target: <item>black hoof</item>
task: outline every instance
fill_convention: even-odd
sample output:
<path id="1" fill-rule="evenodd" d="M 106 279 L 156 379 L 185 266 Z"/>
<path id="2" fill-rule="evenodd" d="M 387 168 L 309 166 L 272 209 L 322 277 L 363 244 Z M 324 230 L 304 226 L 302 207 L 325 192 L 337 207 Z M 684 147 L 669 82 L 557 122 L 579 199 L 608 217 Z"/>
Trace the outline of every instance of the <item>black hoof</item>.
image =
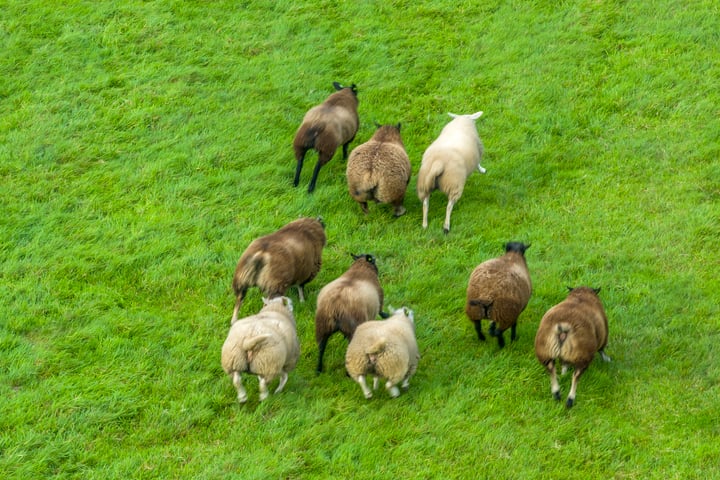
<path id="1" fill-rule="evenodd" d="M 553 397 L 556 401 L 560 401 L 561 399 L 560 391 L 555 391 L 557 392 L 553 392 Z"/>
<path id="2" fill-rule="evenodd" d="M 570 398 L 568 398 L 566 402 L 566 408 L 571 408 L 574 404 L 574 399 Z"/>

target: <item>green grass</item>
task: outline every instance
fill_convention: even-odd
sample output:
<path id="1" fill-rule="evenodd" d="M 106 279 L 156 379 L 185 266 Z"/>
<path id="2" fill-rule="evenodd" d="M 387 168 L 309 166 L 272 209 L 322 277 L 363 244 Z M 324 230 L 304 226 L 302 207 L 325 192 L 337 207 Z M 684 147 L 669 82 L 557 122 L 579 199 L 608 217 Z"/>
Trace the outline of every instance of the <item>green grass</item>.
<path id="1" fill-rule="evenodd" d="M 0 478 L 710 478 L 720 476 L 719 324 L 720 155 L 720 9 L 712 1 L 558 2 L 231 2 L 0 2 L 0 436 Z M 420 228 L 421 207 L 411 179 L 404 218 L 394 219 L 388 206 L 373 206 L 366 218 L 349 196 L 339 155 L 322 169 L 314 195 L 305 192 L 317 156 L 309 154 L 299 188 L 293 189 L 292 137 L 305 111 L 332 92 L 332 80 L 359 85 L 361 128 L 352 147 L 370 138 L 373 122 L 402 122 L 404 141 L 416 174 L 422 153 L 449 119 L 445 113 L 485 112 L 477 126 L 486 147 L 486 175 L 472 175 L 453 214 L 450 235 L 441 233 L 446 198 L 432 195 L 428 231 Z M 319 277 L 307 286 L 304 305 L 294 299 L 303 355 L 284 392 L 258 404 L 256 380 L 249 380 L 250 403 L 240 406 L 218 360 L 234 302 L 230 285 L 235 262 L 250 241 L 300 216 L 318 216 L 326 220 L 328 240 Z M 313 317 L 317 291 L 349 266 L 348 252 L 376 254 L 388 305 L 414 308 L 422 360 L 410 390 L 393 401 L 382 391 L 368 402 L 343 370 L 345 341 L 331 338 L 326 356 L 327 373 L 316 375 Z M 549 379 L 533 355 L 533 336 L 544 311 L 565 297 L 565 285 L 599 285 L 610 323 L 609 364 L 595 362 L 580 381 L 576 406 L 569 411 L 550 397 Z M 466 280 L 477 263 L 500 254 L 508 239 L 533 243 L 527 255 L 535 290 L 518 328 L 519 339 L 499 352 L 495 342 L 479 343 L 463 311 Z M 242 314 L 260 309 L 260 292 L 251 289 Z M 560 382 L 567 395 L 569 377 Z"/>

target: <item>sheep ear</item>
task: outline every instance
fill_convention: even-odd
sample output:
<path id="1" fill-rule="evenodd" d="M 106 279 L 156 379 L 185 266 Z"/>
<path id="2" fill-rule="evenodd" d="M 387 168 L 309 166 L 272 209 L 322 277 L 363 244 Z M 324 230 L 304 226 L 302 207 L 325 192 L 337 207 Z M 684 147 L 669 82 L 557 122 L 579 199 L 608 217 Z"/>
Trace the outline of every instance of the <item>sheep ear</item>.
<path id="1" fill-rule="evenodd" d="M 448 115 L 452 118 L 457 118 L 458 116 L 459 115 L 449 112 L 448 111 Z"/>
<path id="2" fill-rule="evenodd" d="M 399 121 L 396 126 L 397 130 L 400 131 L 401 129 L 401 124 Z"/>
<path id="3" fill-rule="evenodd" d="M 375 264 L 375 259 L 372 255 L 368 254 L 364 256 L 366 260 L 367 261 L 372 264 Z"/>
<path id="4" fill-rule="evenodd" d="M 376 121 L 373 121 L 373 122 L 376 127 L 376 128 L 380 128 L 382 125 Z"/>
<path id="5" fill-rule="evenodd" d="M 358 255 L 351 253 L 350 254 L 353 259 L 353 260 L 357 260 L 357 259 L 361 258 L 362 255 Z"/>
<path id="6" fill-rule="evenodd" d="M 340 90 L 343 88 L 341 84 L 338 82 L 333 82 L 333 85 L 335 89 L 339 91 Z"/>
<path id="7" fill-rule="evenodd" d="M 481 111 L 479 111 L 471 115 L 470 116 L 471 119 L 475 120 L 481 116 L 482 116 L 483 112 Z"/>
<path id="8" fill-rule="evenodd" d="M 593 288 L 593 291 L 596 293 L 594 294 L 599 294 L 600 290 L 601 292 L 601 287 L 597 287 L 599 288 Z"/>
<path id="9" fill-rule="evenodd" d="M 569 292 L 571 292 L 573 289 L 573 287 L 569 286 L 566 287 Z"/>
<path id="10" fill-rule="evenodd" d="M 352 83 L 350 87 L 352 92 L 356 94 L 357 94 L 358 90 L 356 84 Z"/>

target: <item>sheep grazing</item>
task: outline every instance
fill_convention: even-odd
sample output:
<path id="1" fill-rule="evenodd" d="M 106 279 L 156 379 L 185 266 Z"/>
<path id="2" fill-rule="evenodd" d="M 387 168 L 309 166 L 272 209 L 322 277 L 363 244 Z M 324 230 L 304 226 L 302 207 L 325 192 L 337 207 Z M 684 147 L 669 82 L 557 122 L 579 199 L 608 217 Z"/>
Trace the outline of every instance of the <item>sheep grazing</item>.
<path id="1" fill-rule="evenodd" d="M 353 149 L 348 160 L 346 172 L 349 192 L 353 199 L 359 203 L 364 213 L 368 214 L 368 201 L 373 200 L 378 203 L 388 203 L 393 205 L 395 217 L 401 216 L 407 212 L 403 204 L 406 191 L 411 175 L 411 165 L 400 135 L 401 123 L 395 125 L 377 125 L 377 130 L 369 141 Z"/>
<path id="2" fill-rule="evenodd" d="M 288 379 L 288 373 L 295 368 L 300 354 L 300 348 L 291 300 L 286 297 L 278 297 L 271 299 L 263 299 L 264 306 L 259 313 L 239 320 L 232 324 L 222 348 L 221 359 L 222 368 L 230 376 L 237 391 L 237 398 L 240 403 L 246 402 L 248 397 L 242 381 L 242 373 L 251 373 L 257 375 L 259 382 L 260 402 L 268 397 L 268 384 L 276 378 L 281 377 L 275 393 L 282 391 Z"/>
<path id="3" fill-rule="evenodd" d="M 574 367 L 571 387 L 566 403 L 567 409 L 574 405 L 576 396 L 577 382 L 594 358 L 598 351 L 604 361 L 611 361 L 604 351 L 608 338 L 608 321 L 598 294 L 600 290 L 587 287 L 569 288 L 570 291 L 566 299 L 548 310 L 542 318 L 535 339 L 535 352 L 540 363 L 546 367 L 551 379 L 551 391 L 554 398 L 560 400 L 560 388 L 557 377 L 556 359 L 562 364 L 562 374 L 570 366 Z"/>
<path id="4" fill-rule="evenodd" d="M 402 381 L 402 388 L 406 390 L 409 386 L 409 381 L 416 371 L 420 356 L 415 334 L 414 315 L 410 309 L 403 307 L 385 320 L 368 321 L 358 326 L 346 352 L 346 369 L 351 378 L 359 384 L 366 399 L 372 398 L 372 392 L 368 387 L 365 380 L 367 375 L 374 375 L 373 389 L 377 389 L 379 377 L 386 380 L 385 386 L 391 397 L 395 398 L 401 393 L 396 385 Z"/>
<path id="5" fill-rule="evenodd" d="M 298 185 L 305 155 L 308 150 L 315 149 L 318 153 L 318 161 L 315 168 L 307 192 L 312 192 L 315 187 L 320 168 L 331 160 L 339 146 L 343 146 L 343 159 L 347 159 L 349 143 L 354 139 L 359 126 L 357 88 L 354 83 L 349 87 L 345 87 L 334 81 L 333 86 L 337 91 L 329 96 L 323 103 L 312 108 L 307 112 L 295 136 L 293 143 L 297 165 L 294 180 L 294 187 Z"/>
<path id="6" fill-rule="evenodd" d="M 487 172 L 479 163 L 483 153 L 483 146 L 475 126 L 475 120 L 481 116 L 483 112 L 477 112 L 471 115 L 461 115 L 449 114 L 453 119 L 444 127 L 439 136 L 424 152 L 417 180 L 417 192 L 423 206 L 423 215 L 422 226 L 427 229 L 430 194 L 438 188 L 448 196 L 448 201 L 444 226 L 444 232 L 449 234 L 451 213 L 455 204 L 462 195 L 467 177 L 476 169 L 483 173 Z"/>
<path id="7" fill-rule="evenodd" d="M 383 315 L 382 310 L 384 299 L 384 293 L 378 278 L 378 270 L 375 259 L 371 254 L 352 255 L 354 261 L 345 273 L 322 288 L 317 297 L 317 309 L 315 319 L 315 334 L 319 352 L 318 357 L 317 372 L 323 372 L 323 357 L 328 340 L 335 332 L 339 331 L 349 340 L 353 337 L 356 327 L 360 324 L 369 320 L 374 320 L 379 314 Z"/>
<path id="8" fill-rule="evenodd" d="M 467 290 L 467 300 L 465 311 L 469 319 L 473 322 L 479 339 L 485 341 L 482 331 L 481 320 L 486 319 L 490 320 L 489 333 L 497 338 L 499 347 L 503 348 L 505 344 L 503 333 L 507 328 L 511 328 L 511 340 L 517 339 L 516 330 L 518 317 L 525 308 L 529 300 L 532 290 L 532 285 L 524 253 L 531 246 L 518 242 L 510 242 L 505 245 L 506 253 L 500 257 L 488 260 L 478 265 L 471 274 Z"/>
<path id="9" fill-rule="evenodd" d="M 322 220 L 319 216 L 317 219 L 303 218 L 293 221 L 273 233 L 254 240 L 247 248 L 239 260 L 234 274 L 233 285 L 236 301 L 231 323 L 235 322 L 248 288 L 257 285 L 266 297 L 283 296 L 291 285 L 298 285 L 300 302 L 304 301 L 304 285 L 314 279 L 320 269 L 322 250 L 326 243 L 326 237 Z"/>

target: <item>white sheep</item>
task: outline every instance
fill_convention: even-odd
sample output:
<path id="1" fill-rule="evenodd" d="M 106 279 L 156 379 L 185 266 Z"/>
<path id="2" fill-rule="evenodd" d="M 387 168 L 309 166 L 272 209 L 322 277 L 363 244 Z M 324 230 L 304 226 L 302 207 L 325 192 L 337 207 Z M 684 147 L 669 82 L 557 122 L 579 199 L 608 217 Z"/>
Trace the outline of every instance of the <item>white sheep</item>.
<path id="1" fill-rule="evenodd" d="M 566 299 L 548 310 L 542 318 L 535 339 L 536 358 L 548 371 L 551 381 L 551 391 L 554 398 L 560 401 L 560 386 L 557 379 L 556 360 L 562 364 L 562 374 L 570 366 L 574 367 L 571 388 L 566 401 L 567 408 L 573 407 L 575 401 L 578 380 L 592 361 L 597 352 L 605 362 L 611 360 L 604 352 L 608 339 L 608 320 L 598 294 L 600 290 L 587 287 L 568 288 L 570 291 Z"/>
<path id="2" fill-rule="evenodd" d="M 232 381 L 237 391 L 237 398 L 240 403 L 246 402 L 248 397 L 242 382 L 241 374 L 246 372 L 257 375 L 259 382 L 260 402 L 268 397 L 268 384 L 280 376 L 280 381 L 275 393 L 282 391 L 288 379 L 288 373 L 295 368 L 300 354 L 300 347 L 293 310 L 292 301 L 286 297 L 277 297 L 272 299 L 263 298 L 264 307 L 257 314 L 238 320 L 231 325 L 227 338 L 222 346 L 221 361 L 223 370 L 232 377 Z"/>
<path id="3" fill-rule="evenodd" d="M 366 399 L 372 398 L 372 392 L 368 387 L 366 381 L 366 375 L 373 375 L 373 389 L 377 389 L 379 378 L 386 379 L 385 386 L 391 397 L 395 398 L 401 393 L 396 385 L 402 381 L 402 389 L 408 389 L 410 378 L 415 374 L 420 357 L 417 341 L 415 335 L 414 315 L 412 310 L 403 307 L 384 320 L 372 320 L 358 325 L 346 352 L 346 369 L 351 378 L 359 384 Z"/>
<path id="4" fill-rule="evenodd" d="M 418 173 L 417 192 L 423 206 L 423 215 L 422 226 L 427 229 L 430 194 L 438 188 L 448 196 L 448 201 L 444 226 L 444 232 L 448 233 L 450 229 L 450 218 L 453 207 L 462 195 L 467 177 L 476 169 L 481 173 L 485 173 L 486 169 L 479 165 L 483 152 L 483 145 L 476 129 L 475 120 L 484 113 L 480 111 L 470 115 L 459 115 L 448 113 L 453 119 L 444 127 L 439 136 L 424 152 L 420 169 Z"/>

